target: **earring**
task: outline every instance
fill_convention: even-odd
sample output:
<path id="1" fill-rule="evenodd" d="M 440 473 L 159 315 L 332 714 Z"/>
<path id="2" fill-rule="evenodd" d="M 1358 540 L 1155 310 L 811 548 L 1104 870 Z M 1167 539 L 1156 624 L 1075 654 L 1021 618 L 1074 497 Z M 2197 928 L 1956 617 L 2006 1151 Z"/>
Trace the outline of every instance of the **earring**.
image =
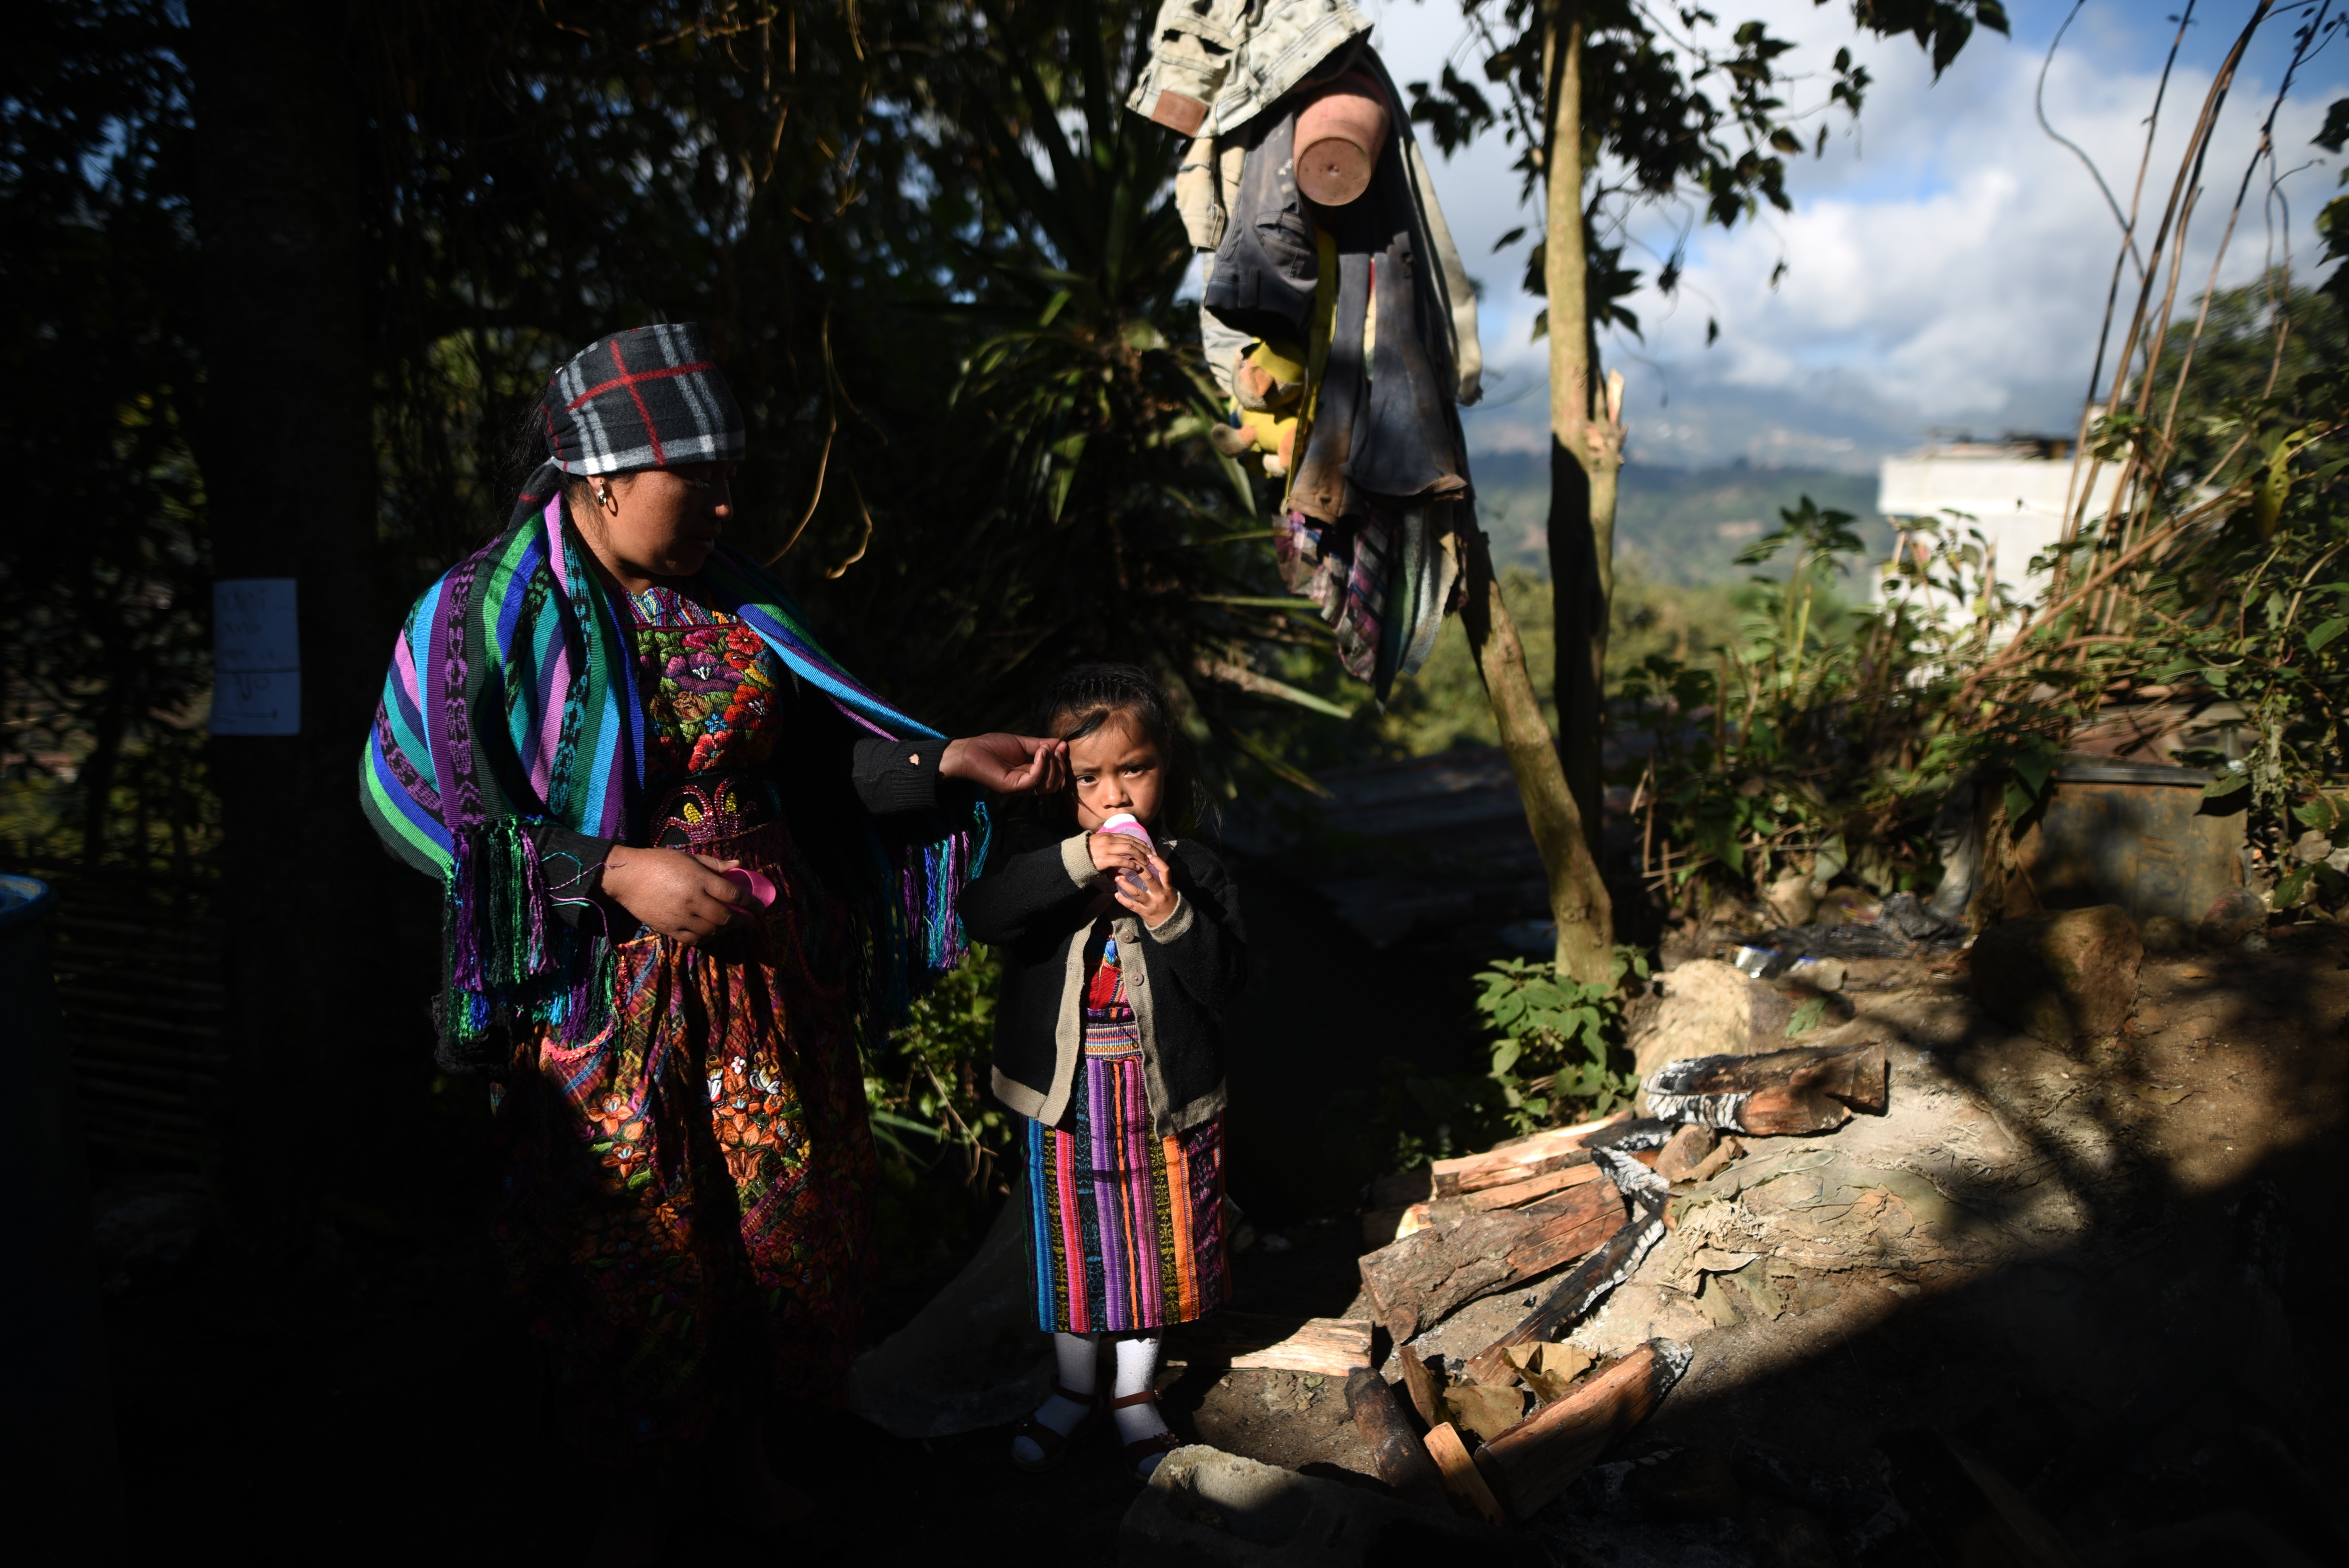
<path id="1" fill-rule="evenodd" d="M 612 508 L 612 493 L 606 489 L 597 488 L 593 491 L 599 509 L 608 510 Z"/>

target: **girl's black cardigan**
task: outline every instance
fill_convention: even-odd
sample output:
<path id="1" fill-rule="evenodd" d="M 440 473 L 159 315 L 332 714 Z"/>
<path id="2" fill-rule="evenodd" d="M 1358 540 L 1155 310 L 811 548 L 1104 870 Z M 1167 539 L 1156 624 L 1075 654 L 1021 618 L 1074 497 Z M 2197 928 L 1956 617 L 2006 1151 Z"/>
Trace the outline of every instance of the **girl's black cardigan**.
<path id="1" fill-rule="evenodd" d="M 1245 934 L 1234 883 L 1215 854 L 1197 840 L 1165 840 L 1157 845 L 1180 903 L 1173 915 L 1154 930 L 1107 896 L 1107 882 L 1092 866 L 1085 832 L 1068 837 L 1046 824 L 1010 824 L 982 874 L 964 891 L 960 912 L 969 934 L 1000 950 L 1003 975 L 996 1024 L 992 1091 L 1009 1109 L 1053 1126 L 1066 1114 L 1081 1054 L 1086 958 L 1098 926 L 1115 936 L 1141 1041 L 1152 1122 L 1156 1136 L 1170 1136 L 1217 1116 L 1226 1106 L 1224 1015 L 1243 988 L 1247 973 Z"/>

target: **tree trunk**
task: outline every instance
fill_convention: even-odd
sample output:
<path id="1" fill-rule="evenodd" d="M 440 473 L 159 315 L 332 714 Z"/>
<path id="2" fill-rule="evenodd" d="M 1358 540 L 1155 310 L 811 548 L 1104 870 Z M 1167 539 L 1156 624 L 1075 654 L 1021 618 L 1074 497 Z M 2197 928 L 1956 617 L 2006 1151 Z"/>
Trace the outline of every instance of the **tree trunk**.
<path id="1" fill-rule="evenodd" d="M 249 1241 L 284 1242 L 305 1235 L 309 1203 L 324 1168 L 365 1166 L 373 1075 L 394 1059 L 373 970 L 384 949 L 383 856 L 357 810 L 357 765 L 392 628 L 381 616 L 373 545 L 376 501 L 360 204 L 363 168 L 344 8 L 285 0 L 199 0 L 190 7 L 199 160 L 198 206 L 206 378 L 199 450 L 218 575 L 295 579 L 302 669 L 299 735 L 213 738 L 209 768 L 222 804 L 224 843 L 218 914 L 225 928 L 230 1065 L 222 1119 L 231 1199 Z"/>
<path id="2" fill-rule="evenodd" d="M 1556 747 L 1530 680 L 1520 639 L 1506 603 L 1482 531 L 1469 529 L 1464 539 L 1468 583 L 1462 617 L 1516 782 L 1533 838 L 1543 858 L 1557 931 L 1556 965 L 1560 973 L 1583 983 L 1605 985 L 1612 980 L 1611 907 Z"/>
<path id="3" fill-rule="evenodd" d="M 1578 805 L 1589 853 L 1599 855 L 1602 823 L 1603 686 L 1612 592 L 1612 543 L 1622 446 L 1619 376 L 1609 379 L 1603 405 L 1596 399 L 1596 342 L 1589 325 L 1581 108 L 1582 19 L 1575 0 L 1552 0 L 1546 15 L 1544 39 L 1547 105 L 1545 270 L 1553 447 L 1548 535 L 1557 648 L 1556 691 L 1564 773 Z M 1611 924 L 1596 940 L 1611 947 Z"/>

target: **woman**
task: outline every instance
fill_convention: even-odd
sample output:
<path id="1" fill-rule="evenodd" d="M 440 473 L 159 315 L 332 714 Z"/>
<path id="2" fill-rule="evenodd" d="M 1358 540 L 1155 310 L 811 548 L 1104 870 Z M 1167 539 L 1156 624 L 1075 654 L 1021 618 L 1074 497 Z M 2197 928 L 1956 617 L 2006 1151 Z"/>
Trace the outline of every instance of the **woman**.
<path id="1" fill-rule="evenodd" d="M 753 1528 L 784 1523 L 808 1506 L 776 1480 L 759 1440 L 766 1403 L 830 1396 L 845 1368 L 871 1269 L 874 1168 L 859 1057 L 925 976 L 957 957 L 957 897 L 985 842 L 972 788 L 1057 790 L 1065 780 L 1064 746 L 1002 734 L 947 741 L 858 686 L 812 641 L 777 581 L 721 541 L 745 435 L 739 408 L 695 326 L 667 325 L 616 334 L 592 344 L 555 376 L 537 411 L 547 450 L 500 539 L 452 569 L 419 600 L 398 641 L 364 764 L 363 803 L 393 852 L 444 882 L 445 981 L 438 1012 L 445 1065 L 492 1071 L 505 1186 L 498 1223 L 535 1332 L 549 1347 L 586 1454 L 612 1464 L 705 1440 L 710 1460 L 698 1473 Z"/>

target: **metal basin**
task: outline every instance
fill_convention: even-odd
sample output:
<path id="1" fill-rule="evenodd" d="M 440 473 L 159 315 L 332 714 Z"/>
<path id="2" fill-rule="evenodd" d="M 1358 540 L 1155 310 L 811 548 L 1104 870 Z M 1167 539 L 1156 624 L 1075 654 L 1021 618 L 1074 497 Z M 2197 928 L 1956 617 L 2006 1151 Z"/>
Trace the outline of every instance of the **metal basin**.
<path id="1" fill-rule="evenodd" d="M 2212 775 L 2201 769 L 2084 757 L 2061 763 L 2054 774 L 2054 791 L 2043 813 L 2016 844 L 2017 858 L 2042 905 L 2054 910 L 2116 903 L 2140 924 L 2155 915 L 2168 915 L 2193 927 L 2220 897 L 2241 887 L 2246 792 L 2209 800 L 2201 794 Z"/>

